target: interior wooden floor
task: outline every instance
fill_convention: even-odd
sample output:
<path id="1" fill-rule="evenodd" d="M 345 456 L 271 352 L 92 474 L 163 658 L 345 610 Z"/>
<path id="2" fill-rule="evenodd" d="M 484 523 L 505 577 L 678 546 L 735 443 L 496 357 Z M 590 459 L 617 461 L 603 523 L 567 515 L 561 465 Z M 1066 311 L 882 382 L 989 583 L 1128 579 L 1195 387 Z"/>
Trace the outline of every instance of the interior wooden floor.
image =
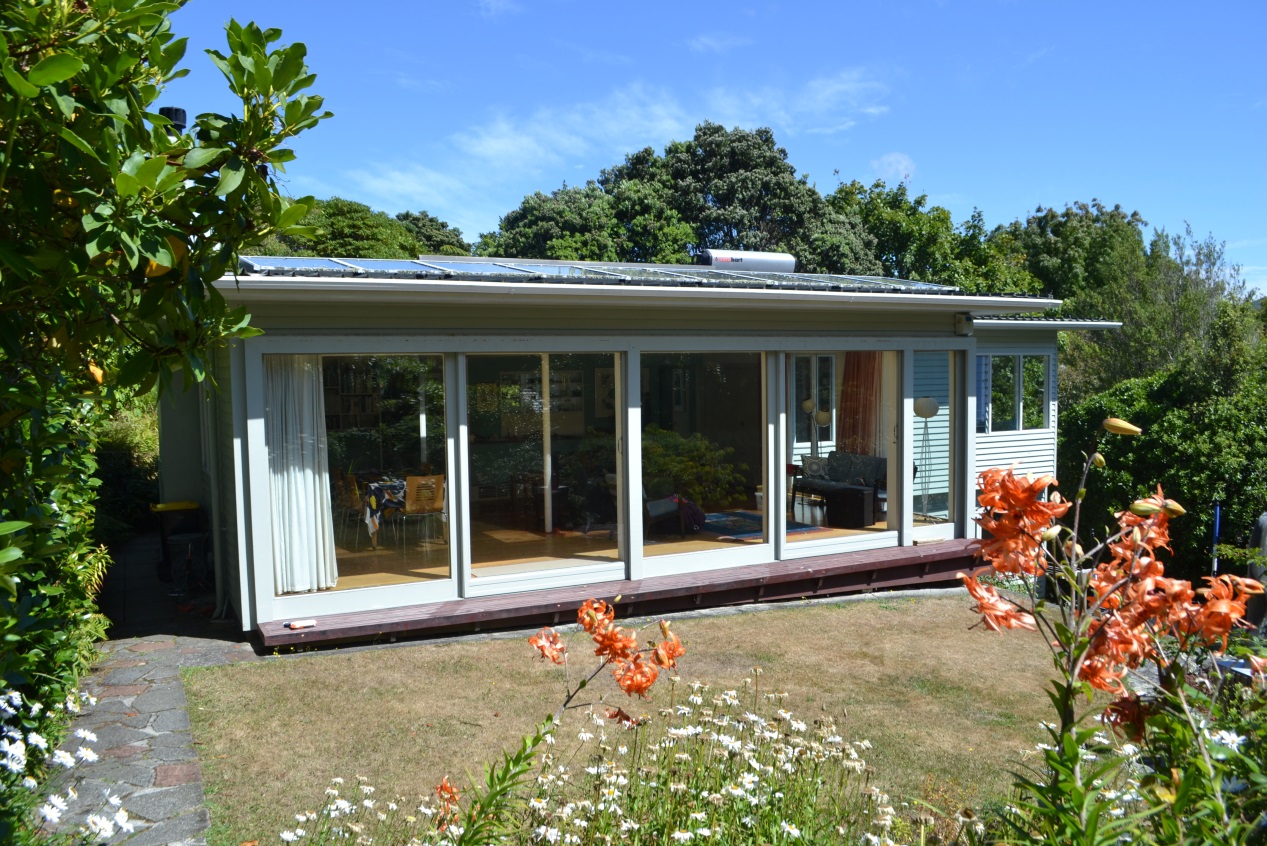
<path id="1" fill-rule="evenodd" d="M 335 591 L 450 579 L 449 546 L 441 531 L 432 529 L 435 537 L 428 538 L 414 527 L 384 527 L 374 548 L 360 521 L 336 528 L 336 554 L 339 577 Z M 609 526 L 593 526 L 589 532 L 557 531 L 553 534 L 476 521 L 472 533 L 472 578 L 479 578 L 590 565 L 620 561 L 616 540 Z M 884 520 L 865 527 L 846 529 L 825 526 L 825 507 L 811 498 L 798 499 L 789 515 L 790 520 L 809 526 L 811 530 L 794 530 L 788 537 L 789 543 L 853 536 L 889 530 Z M 646 557 L 711 551 L 762 542 L 761 538 L 732 538 L 700 533 L 681 538 L 677 532 L 652 532 L 643 550 Z"/>

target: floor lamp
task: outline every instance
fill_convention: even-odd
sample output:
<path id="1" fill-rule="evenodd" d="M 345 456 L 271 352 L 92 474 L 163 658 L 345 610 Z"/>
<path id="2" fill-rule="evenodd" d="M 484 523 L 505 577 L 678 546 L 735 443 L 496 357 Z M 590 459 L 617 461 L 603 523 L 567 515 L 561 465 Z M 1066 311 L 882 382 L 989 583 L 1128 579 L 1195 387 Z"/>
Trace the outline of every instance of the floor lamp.
<path id="1" fill-rule="evenodd" d="M 930 475 L 928 466 L 931 460 L 931 450 L 929 430 L 929 420 L 937 415 L 939 408 L 937 400 L 931 397 L 925 396 L 917 398 L 914 402 L 914 411 L 916 415 L 924 420 L 920 453 L 920 463 L 924 470 L 925 475 L 921 483 L 922 495 L 922 514 L 927 521 L 929 508 L 928 500 L 929 496 Z"/>

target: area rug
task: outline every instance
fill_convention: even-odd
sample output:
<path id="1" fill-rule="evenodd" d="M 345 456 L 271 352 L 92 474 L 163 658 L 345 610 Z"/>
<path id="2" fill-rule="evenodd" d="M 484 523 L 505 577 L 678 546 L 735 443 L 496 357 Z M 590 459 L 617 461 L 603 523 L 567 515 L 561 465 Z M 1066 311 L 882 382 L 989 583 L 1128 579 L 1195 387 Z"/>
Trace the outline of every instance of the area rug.
<path id="1" fill-rule="evenodd" d="M 722 537 L 746 541 L 760 541 L 763 535 L 762 516 L 759 512 L 743 511 L 708 513 L 702 530 Z M 787 535 L 819 532 L 822 528 L 791 520 L 787 520 Z"/>

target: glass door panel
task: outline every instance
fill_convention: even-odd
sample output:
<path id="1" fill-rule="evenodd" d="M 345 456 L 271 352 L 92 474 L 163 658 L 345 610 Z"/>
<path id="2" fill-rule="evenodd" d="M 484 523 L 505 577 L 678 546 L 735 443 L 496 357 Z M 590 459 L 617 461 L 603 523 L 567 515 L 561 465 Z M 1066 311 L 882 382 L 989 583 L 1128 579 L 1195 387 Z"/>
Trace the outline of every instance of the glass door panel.
<path id="1" fill-rule="evenodd" d="M 620 524 L 616 502 L 617 480 L 615 354 L 544 354 L 470 355 L 467 360 L 472 579 L 515 575 L 619 561 Z"/>
<path id="2" fill-rule="evenodd" d="M 642 388 L 642 459 L 641 496 L 644 528 L 644 555 L 651 556 L 731 548 L 766 541 L 766 513 L 761 481 L 765 478 L 762 360 L 761 353 L 648 353 L 641 356 Z"/>
<path id="3" fill-rule="evenodd" d="M 789 357 L 789 413 L 796 424 L 788 426 L 791 434 L 787 448 L 788 497 L 787 541 L 800 542 L 884 531 L 897 528 L 897 513 L 889 508 L 888 481 L 895 473 L 895 431 L 899 353 L 892 351 L 858 351 L 852 352 L 800 354 Z"/>
<path id="4" fill-rule="evenodd" d="M 955 513 L 956 469 L 954 461 L 955 419 L 954 398 L 955 394 L 954 367 L 955 355 L 947 351 L 918 351 L 914 353 L 913 417 L 906 423 L 911 429 L 914 458 L 913 505 L 915 527 L 950 523 Z M 994 385 L 1012 385 L 1013 374 L 1010 370 L 1001 375 L 996 369 Z M 1009 417 L 1014 418 L 1010 405 L 1004 405 Z"/>
<path id="5" fill-rule="evenodd" d="M 327 522 L 337 577 L 330 590 L 443 581 L 452 577 L 448 535 L 448 479 L 443 358 L 439 355 L 354 355 L 350 356 L 268 356 L 270 369 L 284 361 L 319 360 L 313 376 L 319 380 L 313 407 L 320 409 L 320 426 L 325 445 L 326 469 L 322 496 L 328 496 Z M 289 381 L 272 375 L 266 386 L 266 429 L 284 441 L 291 440 L 295 407 L 289 402 Z M 279 522 L 293 526 L 305 509 L 296 507 L 314 488 L 291 480 L 278 484 L 278 472 L 274 470 L 273 498 L 290 514 Z M 278 556 L 274 570 L 280 573 L 308 554 L 293 549 Z"/>

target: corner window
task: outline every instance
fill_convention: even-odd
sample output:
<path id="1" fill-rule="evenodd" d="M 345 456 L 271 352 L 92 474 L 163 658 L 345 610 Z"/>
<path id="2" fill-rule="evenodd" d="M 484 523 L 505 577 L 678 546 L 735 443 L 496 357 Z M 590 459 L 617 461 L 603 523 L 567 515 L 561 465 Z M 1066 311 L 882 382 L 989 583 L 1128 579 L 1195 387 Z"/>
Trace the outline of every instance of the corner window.
<path id="1" fill-rule="evenodd" d="M 1048 414 L 1049 355 L 982 355 L 977 357 L 977 433 L 992 433 L 1046 428 L 1050 425 Z"/>

